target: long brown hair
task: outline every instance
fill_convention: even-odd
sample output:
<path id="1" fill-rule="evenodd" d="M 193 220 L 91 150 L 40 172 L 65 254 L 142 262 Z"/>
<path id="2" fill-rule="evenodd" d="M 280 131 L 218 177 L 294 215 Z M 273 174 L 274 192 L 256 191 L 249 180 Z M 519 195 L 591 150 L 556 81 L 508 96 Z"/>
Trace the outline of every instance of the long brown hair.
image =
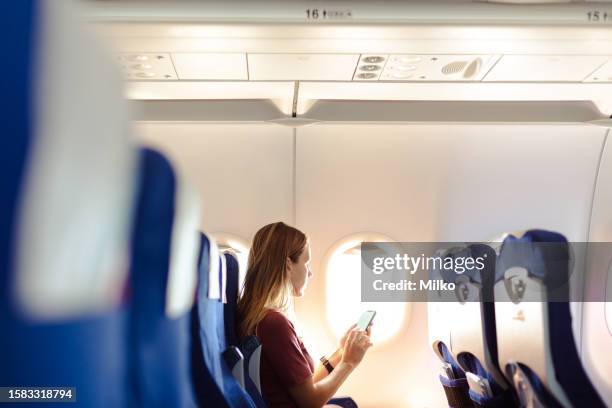
<path id="1" fill-rule="evenodd" d="M 308 242 L 305 234 L 298 230 L 281 222 L 277 222 L 262 227 L 255 235 L 249 255 L 247 271 L 241 296 L 237 305 L 237 326 L 238 336 L 242 339 L 249 335 L 254 334 L 256 325 L 262 320 L 269 308 L 287 313 L 292 301 L 293 288 L 286 270 L 287 257 L 295 263 L 303 252 Z"/>

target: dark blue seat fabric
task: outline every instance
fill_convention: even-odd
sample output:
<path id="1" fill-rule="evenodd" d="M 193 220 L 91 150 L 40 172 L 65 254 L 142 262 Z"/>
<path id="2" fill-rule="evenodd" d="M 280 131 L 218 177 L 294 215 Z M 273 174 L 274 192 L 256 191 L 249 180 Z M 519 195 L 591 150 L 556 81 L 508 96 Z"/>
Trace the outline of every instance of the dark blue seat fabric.
<path id="1" fill-rule="evenodd" d="M 240 347 L 243 353 L 246 372 L 245 379 L 245 388 L 258 408 L 265 408 L 266 404 L 258 387 L 261 386 L 259 375 L 261 352 L 261 343 L 258 337 L 254 335 L 251 335 L 244 339 Z"/>
<path id="2" fill-rule="evenodd" d="M 211 245 L 207 237 L 201 233 L 201 259 L 199 267 L 198 286 L 192 326 L 192 336 L 199 337 L 199 344 L 195 354 L 200 355 L 204 362 L 206 370 L 201 370 L 198 378 L 199 382 L 197 386 L 202 387 L 198 394 L 198 399 L 201 405 L 207 407 L 255 407 L 254 403 L 249 396 L 240 386 L 232 375 L 230 370 L 222 360 L 222 354 L 227 348 L 222 299 L 210 299 L 208 295 L 209 291 L 209 276 L 211 263 L 209 258 Z"/>
<path id="3" fill-rule="evenodd" d="M 204 407 L 230 407 L 223 394 L 222 386 L 216 382 L 211 369 L 208 363 L 213 357 L 208 348 L 204 349 L 202 346 L 200 330 L 199 303 L 197 297 L 191 312 L 191 320 L 192 358 L 192 372 L 196 394 L 199 406 Z M 209 270 L 209 241 L 204 239 L 202 234 L 199 239 L 201 239 L 198 263 L 198 271 L 203 268 Z M 198 281 L 201 277 L 201 273 L 198 273 Z M 206 358 L 204 354 L 206 351 Z M 200 291 L 198 290 L 198 296 Z"/>
<path id="4" fill-rule="evenodd" d="M 474 355 L 467 353 L 463 353 L 458 356 L 458 360 L 460 361 L 466 372 L 469 372 L 487 380 L 490 386 L 493 396 L 491 397 L 484 397 L 470 390 L 469 391 L 470 398 L 480 406 L 485 407 L 495 407 L 499 408 L 504 407 L 514 407 L 516 404 L 512 390 L 509 388 L 505 390 L 497 383 L 491 374 Z"/>
<path id="5" fill-rule="evenodd" d="M 481 270 L 477 267 L 467 268 L 460 273 L 450 270 L 440 269 L 439 274 L 445 282 L 457 284 L 460 292 L 461 287 L 466 281 L 478 288 L 478 293 L 480 301 L 479 316 L 464 316 L 470 320 L 480 320 L 482 333 L 474 337 L 482 336 L 482 344 L 489 359 L 490 369 L 499 373 L 497 377 L 502 381 L 501 371 L 498 365 L 495 315 L 494 298 L 494 291 L 496 256 L 494 249 L 486 244 L 475 243 L 462 247 L 451 248 L 442 254 L 443 258 L 461 258 L 470 257 L 474 259 L 482 258 L 484 266 Z M 446 362 L 452 365 L 457 381 L 453 384 L 457 389 L 463 384 L 467 385 L 467 381 L 461 381 L 467 371 L 487 380 L 494 396 L 485 398 L 469 390 L 469 398 L 481 406 L 492 407 L 509 407 L 515 405 L 513 394 L 506 384 L 498 384 L 495 377 L 469 349 L 455 350 L 457 357 L 457 362 L 442 342 L 439 346 L 440 353 Z M 456 313 L 465 313 L 472 312 L 475 310 L 457 306 Z M 442 383 L 447 387 L 451 386 L 451 381 L 441 376 Z M 457 298 L 452 300 L 457 303 L 461 299 Z M 461 316 L 456 316 L 459 320 Z M 467 388 L 463 388 L 466 393 Z M 455 292 L 452 296 L 456 296 Z"/>
<path id="6" fill-rule="evenodd" d="M 238 260 L 231 253 L 225 253 L 224 255 L 226 262 L 226 296 L 227 302 L 224 306 L 224 310 L 225 332 L 228 345 L 238 347 L 239 343 L 237 337 L 235 324 L 236 316 L 235 318 L 239 289 L 239 267 Z"/>
<path id="7" fill-rule="evenodd" d="M 186 407 L 197 406 L 191 378 L 191 357 L 190 318 L 188 313 L 177 318 L 167 318 L 166 313 L 166 296 L 170 264 L 172 235 L 175 213 L 175 202 L 176 180 L 172 167 L 166 158 L 154 150 L 144 149 L 141 154 L 141 181 L 133 237 L 131 274 L 130 278 L 132 303 L 130 314 L 130 355 L 132 367 L 132 383 L 135 387 L 134 398 L 137 406 L 158 407 Z"/>
<path id="8" fill-rule="evenodd" d="M 510 236 L 506 238 L 497 259 L 496 272 L 496 281 L 504 280 L 504 273 L 510 268 L 516 267 L 525 269 L 530 277 L 541 280 L 545 286 L 547 299 L 565 299 L 565 301 L 549 301 L 545 310 L 547 314 L 543 320 L 548 323 L 548 346 L 554 369 L 556 380 L 561 386 L 572 405 L 578 407 L 605 407 L 603 402 L 588 378 L 580 361 L 572 330 L 572 318 L 570 310 L 568 282 L 571 262 L 569 246 L 564 236 L 554 232 L 539 230 L 529 230 L 520 238 Z M 531 377 L 532 387 L 537 390 L 544 387 L 535 373 L 529 370 L 528 361 L 521 361 L 526 367 L 526 371 Z M 541 398 L 546 400 L 547 396 L 543 394 Z"/>
<path id="9" fill-rule="evenodd" d="M 438 350 L 444 362 L 448 363 L 451 367 L 454 378 L 451 379 L 439 374 L 439 379 L 443 387 L 447 400 L 448 406 L 451 408 L 466 408 L 471 407 L 472 404 L 470 400 L 468 383 L 464 371 L 459 365 L 448 348 L 443 342 L 439 342 L 437 345 Z"/>
<path id="10" fill-rule="evenodd" d="M 34 99 L 37 34 L 40 21 L 38 1 L 22 0 L 3 4 L 4 19 L 2 49 L 11 56 L 11 64 L 3 64 L 1 78 L 3 91 L 2 116 L 2 136 L 0 140 L 0 252 L 0 386 L 48 386 L 77 387 L 77 402 L 69 405 L 79 407 L 126 406 L 126 365 L 123 356 L 125 333 L 125 315 L 121 307 L 94 314 L 55 321 L 40 322 L 27 319 L 16 303 L 12 290 L 15 277 L 16 232 L 20 194 L 24 186 L 26 166 L 34 140 Z M 66 407 L 65 403 L 45 403 L 46 407 Z"/>
<path id="11" fill-rule="evenodd" d="M 335 397 L 328 401 L 327 404 L 334 405 L 343 408 L 358 408 L 358 406 L 354 400 L 350 397 Z"/>
<path id="12" fill-rule="evenodd" d="M 481 297 L 481 305 L 482 336 L 491 361 L 492 368 L 501 373 L 498 362 L 497 341 L 494 300 L 494 291 L 496 259 L 496 253 L 491 246 L 484 244 L 472 244 L 467 247 L 472 258 L 484 258 L 484 267 L 481 271 L 475 268 L 467 270 L 465 274 L 469 276 L 472 281 L 481 285 L 480 293 Z M 501 385 L 497 383 L 494 377 L 477 357 L 468 352 L 458 354 L 458 359 L 465 371 L 475 374 L 489 382 L 493 396 L 486 398 L 470 390 L 469 395 L 473 401 L 484 407 L 511 407 L 517 405 L 511 388 L 504 389 Z"/>

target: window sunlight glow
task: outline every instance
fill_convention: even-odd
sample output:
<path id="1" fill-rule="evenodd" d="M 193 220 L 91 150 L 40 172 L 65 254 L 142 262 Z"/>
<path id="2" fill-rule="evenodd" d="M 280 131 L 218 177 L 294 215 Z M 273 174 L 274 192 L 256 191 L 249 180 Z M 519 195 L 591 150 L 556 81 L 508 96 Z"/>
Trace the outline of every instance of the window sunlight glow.
<path id="1" fill-rule="evenodd" d="M 351 325 L 357 322 L 362 313 L 367 310 L 377 310 L 372 330 L 372 342 L 381 343 L 393 337 L 403 325 L 407 307 L 407 303 L 361 302 L 361 271 L 360 240 L 350 240 L 341 245 L 333 252 L 328 261 L 326 270 L 327 284 L 327 318 L 332 331 L 339 339 Z"/>

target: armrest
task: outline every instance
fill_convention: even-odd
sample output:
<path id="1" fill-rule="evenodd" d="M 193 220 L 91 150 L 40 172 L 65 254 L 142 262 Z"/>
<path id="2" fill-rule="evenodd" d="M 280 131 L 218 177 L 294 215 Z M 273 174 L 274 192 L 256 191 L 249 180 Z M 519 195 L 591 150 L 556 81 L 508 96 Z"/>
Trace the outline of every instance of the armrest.
<path id="1" fill-rule="evenodd" d="M 350 397 L 344 396 L 340 397 L 335 397 L 328 401 L 327 404 L 330 405 L 335 405 L 344 408 L 358 408 L 358 406 L 354 400 Z"/>
<path id="2" fill-rule="evenodd" d="M 235 378 L 243 390 L 245 389 L 244 366 L 244 358 L 240 350 L 236 346 L 232 346 L 222 353 L 223 359 L 230 369 L 234 378 Z"/>

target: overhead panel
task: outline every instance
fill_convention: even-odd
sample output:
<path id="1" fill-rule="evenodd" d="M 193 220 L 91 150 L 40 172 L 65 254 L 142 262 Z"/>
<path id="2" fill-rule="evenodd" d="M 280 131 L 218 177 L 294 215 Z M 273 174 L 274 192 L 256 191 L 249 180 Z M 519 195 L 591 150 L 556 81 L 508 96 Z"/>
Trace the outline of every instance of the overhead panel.
<path id="1" fill-rule="evenodd" d="M 589 76 L 607 62 L 608 57 L 602 56 L 556 56 L 552 55 L 544 56 L 520 55 L 504 55 L 485 77 L 483 81 L 504 82 L 580 82 Z"/>
<path id="2" fill-rule="evenodd" d="M 584 82 L 612 82 L 612 58 L 610 58 L 607 63 L 603 65 L 592 74 L 586 78 Z"/>
<path id="3" fill-rule="evenodd" d="M 173 53 L 172 57 L 179 79 L 184 80 L 248 80 L 248 75 L 246 53 Z"/>
<path id="4" fill-rule="evenodd" d="M 248 54 L 248 60 L 249 78 L 252 80 L 297 80 L 310 81 L 350 81 L 353 76 L 356 65 L 359 59 L 359 54 L 278 54 L 256 53 L 254 54 Z"/>
<path id="5" fill-rule="evenodd" d="M 377 54 L 369 55 L 366 54 L 361 56 L 359 60 L 357 68 L 354 73 L 353 80 L 358 81 L 376 81 L 380 78 L 381 74 L 389 56 Z"/>
<path id="6" fill-rule="evenodd" d="M 409 81 L 480 81 L 501 56 L 495 55 L 434 55 L 402 54 L 384 55 L 373 54 L 362 56 L 360 60 L 353 79 L 355 81 L 392 81 L 396 82 Z"/>
<path id="7" fill-rule="evenodd" d="M 124 77 L 129 80 L 177 80 L 177 75 L 169 54 L 165 53 L 124 53 L 116 55 L 116 59 L 120 66 Z"/>

